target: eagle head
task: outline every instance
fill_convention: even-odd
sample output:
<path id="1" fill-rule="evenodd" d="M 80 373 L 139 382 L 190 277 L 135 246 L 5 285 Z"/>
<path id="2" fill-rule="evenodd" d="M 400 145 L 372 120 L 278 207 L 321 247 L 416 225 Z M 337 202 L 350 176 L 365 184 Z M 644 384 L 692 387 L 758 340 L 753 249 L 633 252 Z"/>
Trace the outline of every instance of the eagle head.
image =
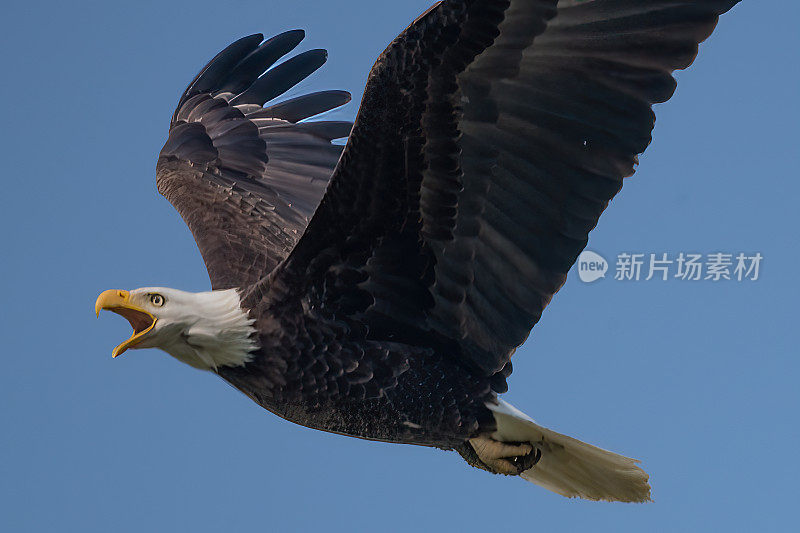
<path id="1" fill-rule="evenodd" d="M 95 309 L 97 316 L 103 310 L 111 311 L 125 317 L 133 328 L 132 336 L 113 350 L 112 355 L 114 359 L 129 349 L 158 348 L 187 364 L 196 368 L 215 371 L 221 366 L 242 366 L 249 362 L 258 347 L 254 321 L 247 311 L 242 309 L 239 294 L 235 289 L 219 291 L 192 293 L 166 288 L 142 288 L 133 290 L 106 290 L 96 300 Z"/>

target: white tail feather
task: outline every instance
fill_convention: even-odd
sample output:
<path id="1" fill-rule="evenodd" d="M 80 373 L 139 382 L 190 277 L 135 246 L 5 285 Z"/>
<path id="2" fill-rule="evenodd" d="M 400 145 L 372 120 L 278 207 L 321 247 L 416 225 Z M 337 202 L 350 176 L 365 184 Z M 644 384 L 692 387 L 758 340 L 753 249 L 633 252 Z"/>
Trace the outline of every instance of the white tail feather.
<path id="1" fill-rule="evenodd" d="M 610 452 L 539 426 L 530 418 L 503 400 L 498 399 L 486 405 L 493 412 L 497 423 L 497 430 L 491 437 L 502 442 L 528 442 L 542 450 L 542 457 L 536 466 L 522 473 L 520 477 L 566 497 L 579 497 L 584 499 L 629 502 L 644 502 L 651 501 L 647 474 L 637 466 L 639 461 Z"/>

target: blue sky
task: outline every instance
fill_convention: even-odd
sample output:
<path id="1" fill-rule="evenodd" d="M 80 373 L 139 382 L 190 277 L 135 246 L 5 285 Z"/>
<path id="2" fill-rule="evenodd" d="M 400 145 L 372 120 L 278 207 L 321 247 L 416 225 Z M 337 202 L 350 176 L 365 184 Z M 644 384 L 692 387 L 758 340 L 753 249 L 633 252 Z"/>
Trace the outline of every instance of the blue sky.
<path id="1" fill-rule="evenodd" d="M 309 32 L 302 49 L 324 47 L 330 50 L 329 65 L 302 85 L 303 91 L 343 87 L 360 96 L 370 65 L 387 43 L 432 2 L 316 1 L 44 2 L 33 0 L 4 6 L 0 35 L 4 52 L 1 92 L 3 148 L 0 273 L 2 277 L 0 407 L 0 530 L 7 531 L 406 531 L 410 530 L 685 531 L 780 531 L 795 526 L 798 467 L 797 271 L 798 124 L 798 4 L 747 0 L 722 20 L 692 70 L 679 74 L 679 91 L 670 103 L 659 106 L 655 142 L 590 239 L 590 248 L 613 261 L 618 253 L 743 252 L 764 254 L 761 277 L 757 282 L 614 281 L 611 276 L 587 286 L 573 274 L 517 355 L 508 400 L 550 427 L 643 460 L 652 482 L 655 504 L 636 506 L 569 501 L 518 480 L 496 477 L 468 468 L 458 456 L 430 449 L 365 442 L 308 430 L 273 417 L 212 375 L 195 371 L 156 351 L 131 352 L 112 362 L 110 349 L 129 335 L 129 325 L 117 316 L 93 317 L 93 299 L 104 289 L 158 285 L 206 291 L 209 281 L 192 237 L 172 207 L 155 192 L 154 167 L 178 94 L 203 64 L 230 41 L 248 33 L 272 34 L 299 26 Z M 355 102 L 332 117 L 353 118 Z"/>

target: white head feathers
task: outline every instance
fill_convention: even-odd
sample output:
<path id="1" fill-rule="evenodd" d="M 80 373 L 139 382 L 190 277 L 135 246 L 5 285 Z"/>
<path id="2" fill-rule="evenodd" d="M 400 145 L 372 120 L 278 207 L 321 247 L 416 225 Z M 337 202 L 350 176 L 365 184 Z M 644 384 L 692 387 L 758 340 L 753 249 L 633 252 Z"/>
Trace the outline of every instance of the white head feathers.
<path id="1" fill-rule="evenodd" d="M 240 297 L 235 289 L 200 293 L 192 293 L 166 288 L 142 288 L 131 291 L 131 298 L 148 304 L 148 309 L 157 319 L 154 328 L 134 348 L 160 348 L 179 360 L 196 368 L 215 371 L 222 366 L 242 366 L 252 359 L 252 352 L 258 348 L 253 321 L 241 307 Z M 156 308 L 152 304 L 153 295 L 160 295 L 164 301 L 156 299 L 161 305 Z"/>

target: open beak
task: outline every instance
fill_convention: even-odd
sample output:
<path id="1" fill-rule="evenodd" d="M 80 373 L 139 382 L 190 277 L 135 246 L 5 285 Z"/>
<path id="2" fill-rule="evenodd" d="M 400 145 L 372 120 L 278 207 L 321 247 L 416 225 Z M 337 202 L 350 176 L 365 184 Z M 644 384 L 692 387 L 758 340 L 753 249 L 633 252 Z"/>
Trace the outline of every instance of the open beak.
<path id="1" fill-rule="evenodd" d="M 116 358 L 130 348 L 134 347 L 142 341 L 144 336 L 154 328 L 157 320 L 152 314 L 134 305 L 130 301 L 130 292 L 123 290 L 107 290 L 101 294 L 96 301 L 95 308 L 98 317 L 101 311 L 106 310 L 111 311 L 120 315 L 127 319 L 133 328 L 133 334 L 129 339 L 115 348 L 112 353 L 112 357 Z"/>

